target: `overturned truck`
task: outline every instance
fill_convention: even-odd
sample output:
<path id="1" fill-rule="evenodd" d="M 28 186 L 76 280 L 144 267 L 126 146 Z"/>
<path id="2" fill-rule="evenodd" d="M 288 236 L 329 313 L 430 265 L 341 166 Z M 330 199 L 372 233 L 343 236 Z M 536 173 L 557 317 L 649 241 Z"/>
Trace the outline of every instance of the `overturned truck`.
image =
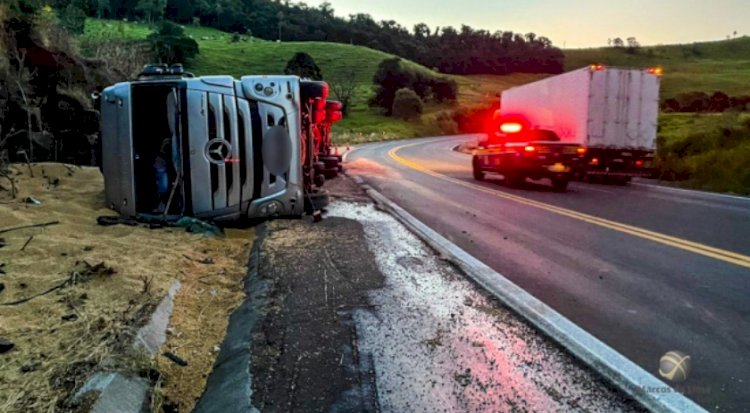
<path id="1" fill-rule="evenodd" d="M 327 178 L 333 178 L 341 169 L 341 157 L 331 151 L 330 124 L 341 119 L 340 107 L 327 101 L 328 85 L 323 82 L 302 80 L 295 76 L 245 76 L 238 80 L 229 76 L 212 76 L 196 77 L 183 71 L 181 66 L 151 65 L 136 80 L 117 84 L 105 89 L 101 95 L 101 128 L 102 164 L 108 205 L 125 217 L 156 215 L 167 217 L 189 216 L 221 222 L 252 218 L 301 215 L 324 207 L 328 198 L 322 187 Z"/>

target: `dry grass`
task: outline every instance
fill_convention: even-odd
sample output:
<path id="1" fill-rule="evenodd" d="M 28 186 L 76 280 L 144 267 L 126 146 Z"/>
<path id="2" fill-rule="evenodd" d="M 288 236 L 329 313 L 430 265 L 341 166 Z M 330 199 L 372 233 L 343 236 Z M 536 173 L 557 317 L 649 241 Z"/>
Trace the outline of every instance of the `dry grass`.
<path id="1" fill-rule="evenodd" d="M 206 379 L 212 368 L 227 327 L 229 315 L 244 300 L 243 281 L 247 269 L 246 265 L 249 258 L 251 234 L 247 231 L 227 230 L 224 242 L 208 242 L 200 249 L 193 253 L 192 260 L 185 265 L 181 271 L 182 288 L 175 301 L 175 308 L 171 321 L 170 334 L 163 350 L 172 352 L 188 362 L 188 366 L 182 367 L 161 356 L 157 361 L 158 369 L 166 377 L 160 393 L 167 402 L 178 406 L 180 412 L 192 411 L 205 385 Z M 208 262 L 214 261 L 214 264 L 203 264 L 199 261 Z"/>
<path id="2" fill-rule="evenodd" d="M 151 230 L 125 226 L 101 227 L 96 224 L 97 216 L 113 214 L 104 207 L 102 176 L 97 169 L 72 167 L 56 164 L 39 164 L 32 167 L 34 179 L 26 166 L 16 165 L 11 168 L 17 179 L 19 194 L 14 201 L 7 191 L 0 190 L 0 229 L 59 220 L 59 225 L 21 230 L 0 234 L 8 244 L 0 250 L 0 263 L 4 263 L 7 274 L 0 277 L 6 288 L 0 295 L 0 304 L 12 302 L 41 293 L 69 279 L 74 281 L 55 291 L 19 305 L 0 307 L 0 335 L 14 342 L 16 349 L 0 356 L 0 411 L 48 412 L 59 410 L 67 396 L 78 387 L 90 372 L 97 369 L 118 369 L 144 374 L 151 366 L 149 360 L 131 353 L 131 337 L 144 322 L 173 279 L 180 279 L 186 287 L 178 293 L 175 320 L 179 329 L 181 315 L 201 310 L 209 327 L 184 331 L 186 339 L 220 341 L 226 324 L 226 312 L 242 298 L 224 291 L 242 288 L 236 282 L 244 273 L 245 255 L 252 236 L 252 231 L 244 231 L 236 238 L 206 238 L 176 229 Z M 218 279 L 206 278 L 217 291 L 217 307 L 190 307 L 204 302 L 191 300 L 195 294 L 191 280 L 218 273 Z M 203 250 L 217 254 L 214 265 L 200 265 L 185 256 L 200 258 Z M 167 370 L 164 378 L 167 383 L 183 378 Z M 19 201 L 30 196 L 40 201 L 42 205 L 30 205 Z M 91 271 L 89 267 L 103 262 L 102 271 Z M 151 281 L 148 290 L 144 292 L 144 279 Z"/>

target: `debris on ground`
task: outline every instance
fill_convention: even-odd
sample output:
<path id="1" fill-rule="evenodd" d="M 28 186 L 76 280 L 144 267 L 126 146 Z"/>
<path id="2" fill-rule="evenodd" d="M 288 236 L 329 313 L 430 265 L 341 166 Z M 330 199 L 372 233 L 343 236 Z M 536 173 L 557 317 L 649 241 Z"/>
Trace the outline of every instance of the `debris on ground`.
<path id="1" fill-rule="evenodd" d="M 3 354 L 8 352 L 14 348 L 14 343 L 2 337 L 0 337 L 0 354 Z"/>
<path id="2" fill-rule="evenodd" d="M 162 355 L 176 364 L 181 367 L 185 367 L 188 366 L 188 362 L 171 352 L 166 352 Z"/>
<path id="3" fill-rule="evenodd" d="M 173 388 L 190 388 L 182 393 L 174 392 L 175 397 L 196 400 L 217 355 L 211 351 L 225 333 L 228 312 L 239 303 L 249 247 L 253 240 L 253 230 L 237 231 L 233 236 L 205 238 L 172 227 L 155 233 L 144 227 L 120 225 L 105 227 L 97 225 L 95 217 L 116 215 L 105 206 L 103 178 L 97 168 L 74 168 L 74 175 L 65 164 L 25 164 L 10 166 L 20 200 L 30 197 L 42 203 L 32 208 L 12 199 L 9 193 L 0 190 L 0 230 L 6 245 L 0 249 L 0 263 L 6 264 L 8 274 L 2 276 L 6 289 L 0 296 L 0 304 L 18 304 L 0 306 L 0 335 L 13 341 L 13 349 L 3 353 L 0 374 L 0 411 L 69 411 L 71 397 L 93 372 L 100 371 L 120 371 L 130 376 L 151 381 L 156 367 L 161 370 L 160 360 L 152 361 L 135 353 L 132 347 L 135 332 L 147 321 L 175 278 L 185 285 L 177 295 L 171 325 L 182 333 L 175 345 L 169 337 L 164 350 L 179 354 L 191 363 L 183 368 L 167 360 L 161 376 L 162 387 L 156 397 L 170 397 Z M 214 257 L 215 265 L 207 266 L 186 260 L 182 255 Z M 197 279 L 208 276 L 218 295 L 214 298 Z M 150 280 L 148 291 L 144 291 L 143 277 Z M 55 187 L 48 182 L 64 176 Z M 18 253 L 32 236 L 23 253 Z"/>
<path id="4" fill-rule="evenodd" d="M 268 223 L 268 232 L 262 244 L 257 282 L 268 286 L 268 301 L 260 304 L 262 318 L 252 332 L 251 358 L 252 394 L 253 406 L 262 411 L 352 411 L 365 412 L 376 411 L 377 401 L 371 358 L 361 357 L 357 345 L 359 333 L 352 317 L 356 309 L 370 306 L 367 291 L 383 287 L 383 277 L 377 269 L 373 256 L 363 241 L 364 233 L 360 224 L 349 219 L 333 218 L 314 224 L 310 218 L 294 221 L 275 221 Z M 249 290 L 259 289 L 251 284 Z M 299 244 L 310 247 L 298 248 Z"/>
<path id="5" fill-rule="evenodd" d="M 41 205 L 41 202 L 38 200 L 30 196 L 25 198 L 24 198 L 23 202 L 27 204 L 34 205 Z"/>
<path id="6" fill-rule="evenodd" d="M 369 307 L 356 310 L 354 316 L 360 359 L 370 357 L 375 373 L 379 410 L 385 412 L 418 411 L 451 411 L 474 412 L 503 411 L 583 411 L 638 412 L 643 410 L 634 401 L 610 386 L 604 380 L 464 277 L 452 266 L 443 261 L 426 245 L 391 216 L 377 210 L 373 204 L 338 202 L 329 206 L 328 220 L 345 218 L 357 220 L 364 228 L 363 240 L 374 254 L 376 266 L 386 279 L 384 288 L 368 292 Z"/>

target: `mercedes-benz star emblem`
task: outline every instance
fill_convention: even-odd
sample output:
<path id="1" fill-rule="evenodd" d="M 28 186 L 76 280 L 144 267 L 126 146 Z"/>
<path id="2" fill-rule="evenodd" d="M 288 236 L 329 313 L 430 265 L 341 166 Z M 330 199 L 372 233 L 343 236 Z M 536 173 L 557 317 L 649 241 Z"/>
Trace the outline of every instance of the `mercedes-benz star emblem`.
<path id="1" fill-rule="evenodd" d="M 232 149 L 230 143 L 222 139 L 215 139 L 208 142 L 206 148 L 206 155 L 209 161 L 210 162 L 217 165 L 222 165 L 226 163 L 226 159 L 228 158 L 230 154 Z"/>

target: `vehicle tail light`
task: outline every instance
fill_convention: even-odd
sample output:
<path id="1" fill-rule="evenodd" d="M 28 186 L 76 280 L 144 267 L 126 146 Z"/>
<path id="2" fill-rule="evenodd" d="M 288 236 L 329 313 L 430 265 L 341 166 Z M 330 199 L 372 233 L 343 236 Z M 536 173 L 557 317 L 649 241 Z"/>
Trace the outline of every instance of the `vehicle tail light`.
<path id="1" fill-rule="evenodd" d="M 518 133 L 522 131 L 523 127 L 520 123 L 512 122 L 510 123 L 505 123 L 501 124 L 500 129 L 501 132 L 508 134 Z"/>
<path id="2" fill-rule="evenodd" d="M 581 156 L 585 155 L 587 151 L 587 148 L 586 148 L 580 147 L 582 148 L 577 148 L 577 150 L 576 150 L 578 155 Z"/>
<path id="3" fill-rule="evenodd" d="M 638 160 L 635 162 L 635 166 L 640 168 L 644 166 L 644 161 L 642 160 Z"/>
<path id="4" fill-rule="evenodd" d="M 327 113 L 327 117 L 326 121 L 329 123 L 334 123 L 342 120 L 343 119 L 343 115 L 341 111 L 328 111 Z"/>
<path id="5" fill-rule="evenodd" d="M 527 153 L 532 153 L 536 151 L 536 148 L 532 145 L 528 145 L 524 147 L 524 151 Z"/>
<path id="6" fill-rule="evenodd" d="M 659 67 L 648 68 L 648 73 L 657 76 L 662 76 L 663 74 L 663 68 Z"/>
<path id="7" fill-rule="evenodd" d="M 313 123 L 317 124 L 322 123 L 326 120 L 327 113 L 325 111 L 315 110 L 317 111 L 313 111 Z"/>
<path id="8" fill-rule="evenodd" d="M 600 162 L 598 158 L 593 158 L 592 160 L 591 158 L 590 164 L 594 166 L 598 166 Z"/>
<path id="9" fill-rule="evenodd" d="M 591 71 L 603 71 L 607 68 L 604 65 L 600 64 L 595 64 L 590 66 Z"/>

